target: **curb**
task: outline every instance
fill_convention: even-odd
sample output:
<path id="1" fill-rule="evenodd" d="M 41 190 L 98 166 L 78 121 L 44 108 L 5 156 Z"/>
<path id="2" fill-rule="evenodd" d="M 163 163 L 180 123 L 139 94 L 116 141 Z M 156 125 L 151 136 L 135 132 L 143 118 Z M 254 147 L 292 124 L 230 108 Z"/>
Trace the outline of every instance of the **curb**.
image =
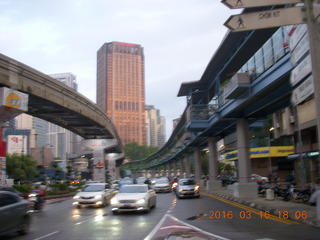
<path id="1" fill-rule="evenodd" d="M 225 199 L 236 202 L 243 205 L 262 211 L 269 211 L 270 213 L 271 214 L 275 216 L 279 216 L 278 212 L 283 212 L 281 211 L 273 208 L 269 208 L 265 206 L 256 204 L 256 203 L 240 200 L 234 197 L 229 197 L 222 194 L 220 194 L 209 192 L 208 191 L 205 193 L 209 194 L 224 198 Z M 288 218 L 289 220 L 304 224 L 308 225 L 313 227 L 320 228 L 320 224 L 315 220 L 301 219 L 297 219 L 289 216 Z"/>

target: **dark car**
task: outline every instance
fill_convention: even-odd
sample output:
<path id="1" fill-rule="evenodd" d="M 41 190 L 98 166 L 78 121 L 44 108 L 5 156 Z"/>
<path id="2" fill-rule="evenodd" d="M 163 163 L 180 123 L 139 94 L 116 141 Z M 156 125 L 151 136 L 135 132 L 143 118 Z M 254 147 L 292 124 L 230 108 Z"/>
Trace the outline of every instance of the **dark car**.
<path id="1" fill-rule="evenodd" d="M 23 193 L 22 193 L 14 188 L 6 186 L 0 186 L 0 191 L 7 191 L 12 192 L 22 197 L 23 197 Z"/>
<path id="2" fill-rule="evenodd" d="M 30 207 L 30 203 L 20 197 L 16 194 L 8 191 L 0 191 L 0 236 L 6 235 L 13 232 L 17 232 L 22 235 L 28 233 L 30 226 L 31 220 L 31 216 L 29 213 Z"/>
<path id="3" fill-rule="evenodd" d="M 178 198 L 191 197 L 200 197 L 200 188 L 195 179 L 192 179 L 187 178 L 183 179 L 180 179 L 177 184 L 175 192 Z"/>
<path id="4" fill-rule="evenodd" d="M 217 177 L 219 178 L 217 179 L 221 180 L 222 184 L 222 186 L 225 186 L 238 182 L 238 179 L 236 177 L 229 175 L 222 175 Z"/>

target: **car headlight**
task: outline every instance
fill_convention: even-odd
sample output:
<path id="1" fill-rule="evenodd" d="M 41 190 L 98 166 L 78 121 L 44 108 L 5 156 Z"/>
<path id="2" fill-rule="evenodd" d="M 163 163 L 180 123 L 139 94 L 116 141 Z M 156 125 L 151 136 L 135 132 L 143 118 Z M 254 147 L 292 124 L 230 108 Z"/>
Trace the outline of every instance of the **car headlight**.
<path id="1" fill-rule="evenodd" d="M 144 204 L 146 202 L 145 199 L 141 199 L 135 202 L 138 204 Z"/>
<path id="2" fill-rule="evenodd" d="M 81 197 L 77 195 L 72 198 L 74 199 L 79 199 Z"/>
<path id="3" fill-rule="evenodd" d="M 101 199 L 102 197 L 102 195 L 98 195 L 93 198 L 97 199 Z"/>
<path id="4" fill-rule="evenodd" d="M 196 185 L 195 187 L 195 191 L 197 191 L 199 189 L 199 185 Z"/>
<path id="5" fill-rule="evenodd" d="M 113 197 L 110 201 L 111 204 L 118 204 L 119 202 L 117 198 L 115 197 Z"/>

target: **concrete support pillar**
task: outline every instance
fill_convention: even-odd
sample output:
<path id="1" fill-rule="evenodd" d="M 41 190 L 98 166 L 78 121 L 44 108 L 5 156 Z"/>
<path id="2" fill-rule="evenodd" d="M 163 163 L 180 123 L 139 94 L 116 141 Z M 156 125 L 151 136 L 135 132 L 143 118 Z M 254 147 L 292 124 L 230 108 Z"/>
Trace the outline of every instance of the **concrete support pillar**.
<path id="1" fill-rule="evenodd" d="M 173 163 L 173 177 L 176 177 L 177 175 L 177 163 L 175 160 Z"/>
<path id="2" fill-rule="evenodd" d="M 201 157 L 200 159 L 201 149 L 198 147 L 196 147 L 194 151 L 195 163 L 195 178 L 198 184 L 199 183 L 200 183 L 200 187 L 204 187 L 204 185 L 201 180 L 202 173 L 201 164 Z"/>
<path id="3" fill-rule="evenodd" d="M 179 171 L 179 176 L 182 177 L 183 177 L 183 176 L 185 172 L 184 159 L 180 159 L 179 162 L 180 162 Z"/>
<path id="4" fill-rule="evenodd" d="M 218 152 L 217 143 L 216 139 L 212 137 L 208 139 L 208 145 L 209 151 L 208 155 L 209 169 L 209 179 L 207 182 L 207 188 L 209 192 L 212 191 L 217 191 L 221 189 L 221 181 L 219 180 L 217 180 L 218 172 Z"/>
<path id="5" fill-rule="evenodd" d="M 249 125 L 247 120 L 243 118 L 238 119 L 236 124 L 237 128 L 238 157 L 239 175 L 239 183 L 234 183 L 234 196 L 237 197 L 258 198 L 258 187 L 256 183 L 250 182 L 251 166 L 250 152 L 249 139 Z"/>
<path id="6" fill-rule="evenodd" d="M 167 164 L 167 173 L 166 177 L 167 175 L 170 179 L 171 175 L 171 171 L 172 171 L 171 167 L 171 163 L 169 161 Z"/>
<path id="7" fill-rule="evenodd" d="M 185 173 L 183 177 L 190 177 L 190 156 L 188 152 L 185 156 L 184 161 Z"/>

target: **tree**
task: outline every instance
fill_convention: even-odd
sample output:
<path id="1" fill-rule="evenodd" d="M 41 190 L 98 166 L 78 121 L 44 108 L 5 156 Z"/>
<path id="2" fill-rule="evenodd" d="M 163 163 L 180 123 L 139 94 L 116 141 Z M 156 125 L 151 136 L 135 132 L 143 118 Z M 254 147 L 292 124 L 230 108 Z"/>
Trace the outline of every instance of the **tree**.
<path id="1" fill-rule="evenodd" d="M 132 161 L 133 160 L 139 160 L 144 159 L 151 155 L 157 151 L 158 151 L 158 147 L 149 146 L 145 145 L 140 145 L 136 142 L 132 142 L 125 145 L 124 148 L 126 158 L 128 158 Z"/>
<path id="2" fill-rule="evenodd" d="M 11 178 L 15 179 L 16 180 L 33 180 L 34 177 L 36 173 L 35 167 L 36 169 L 36 162 L 32 157 L 31 155 L 30 155 L 29 155 L 7 154 L 6 159 L 6 167 L 7 175 Z"/>

